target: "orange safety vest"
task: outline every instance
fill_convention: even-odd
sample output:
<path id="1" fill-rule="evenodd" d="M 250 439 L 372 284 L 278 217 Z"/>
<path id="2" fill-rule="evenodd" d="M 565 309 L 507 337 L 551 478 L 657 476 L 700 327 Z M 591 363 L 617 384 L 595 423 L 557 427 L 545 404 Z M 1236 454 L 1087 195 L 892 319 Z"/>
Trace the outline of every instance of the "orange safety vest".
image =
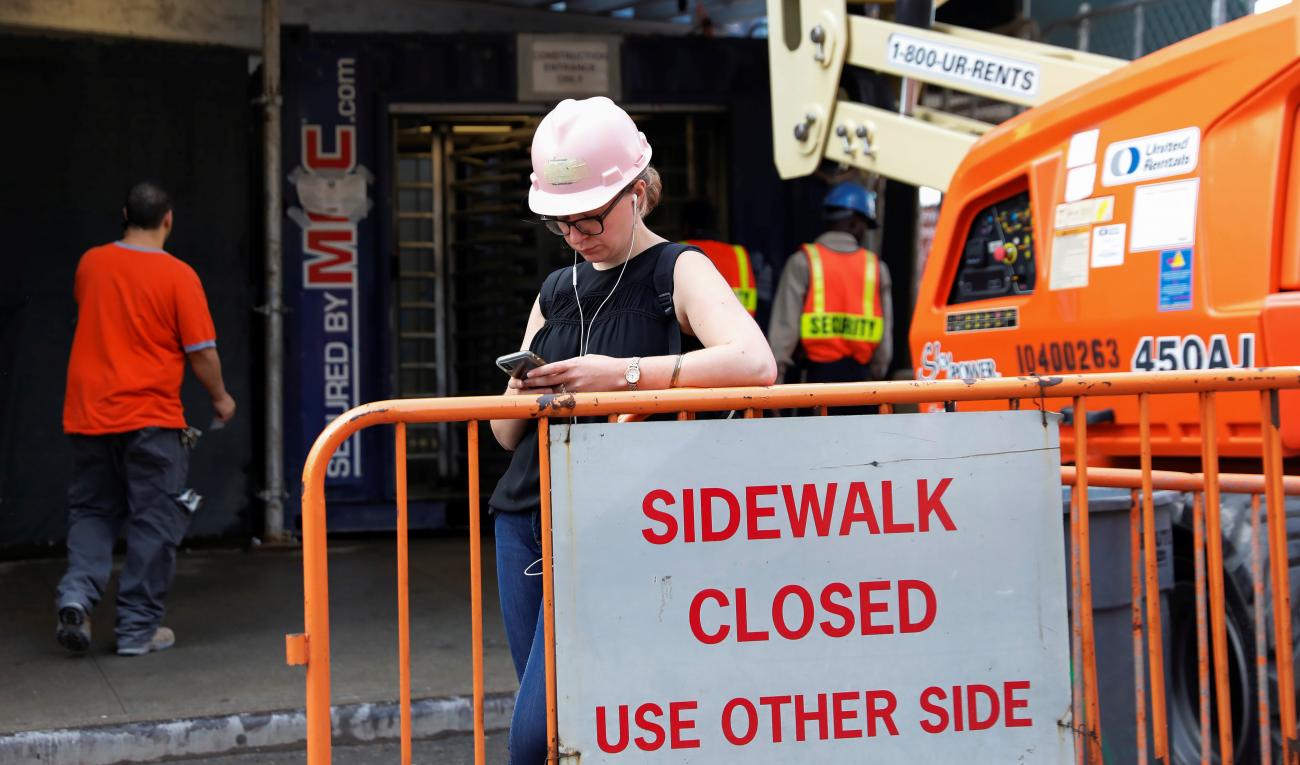
<path id="1" fill-rule="evenodd" d="M 756 313 L 757 303 L 756 281 L 748 253 L 744 247 L 711 240 L 688 240 L 683 243 L 700 249 L 709 258 L 731 287 L 743 306 L 751 316 Z"/>
<path id="2" fill-rule="evenodd" d="M 850 356 L 863 365 L 868 363 L 883 336 L 883 319 L 879 285 L 880 267 L 878 256 L 864 248 L 852 253 L 842 253 L 821 245 L 807 244 L 803 247 L 809 261 L 810 278 L 801 319 L 800 334 L 805 353 L 810 361 L 822 363 L 838 361 Z"/>

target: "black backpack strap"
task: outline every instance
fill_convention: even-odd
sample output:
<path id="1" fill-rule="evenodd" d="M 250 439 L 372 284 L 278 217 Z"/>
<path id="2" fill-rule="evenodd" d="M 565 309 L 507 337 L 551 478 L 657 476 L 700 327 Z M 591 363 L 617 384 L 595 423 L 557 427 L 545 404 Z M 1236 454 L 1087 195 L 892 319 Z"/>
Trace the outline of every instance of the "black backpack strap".
<path id="1" fill-rule="evenodd" d="M 674 271 L 677 258 L 684 252 L 690 250 L 699 251 L 698 248 L 678 243 L 668 243 L 660 250 L 654 271 L 653 284 L 658 305 L 663 315 L 671 319 L 671 328 L 669 332 L 669 355 L 677 355 L 682 353 L 682 331 L 676 317 L 673 299 L 674 283 Z"/>
<path id="2" fill-rule="evenodd" d="M 565 275 L 570 273 L 570 268 L 566 267 L 555 270 L 547 276 L 539 293 L 539 303 L 543 317 L 548 319 L 551 312 L 551 308 L 557 296 Z"/>

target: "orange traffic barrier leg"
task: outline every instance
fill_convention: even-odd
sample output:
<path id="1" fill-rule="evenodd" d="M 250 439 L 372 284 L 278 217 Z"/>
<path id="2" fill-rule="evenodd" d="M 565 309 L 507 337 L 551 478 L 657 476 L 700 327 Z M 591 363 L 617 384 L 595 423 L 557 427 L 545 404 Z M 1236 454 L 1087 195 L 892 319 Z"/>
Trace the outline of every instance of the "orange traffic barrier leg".
<path id="1" fill-rule="evenodd" d="M 1168 733 L 1163 646 L 1163 633 L 1155 525 L 1150 429 L 1149 394 L 1139 394 L 1140 443 L 1143 515 L 1143 540 L 1144 552 L 1148 650 L 1150 661 L 1153 748 L 1157 764 L 1169 765 Z"/>
<path id="2" fill-rule="evenodd" d="M 1282 764 L 1293 765 L 1300 761 L 1300 753 L 1297 749 L 1297 725 L 1295 703 L 1295 688 L 1291 625 L 1291 611 L 1286 530 L 1286 516 L 1281 457 L 1279 393 L 1276 389 L 1261 392 L 1261 419 L 1265 458 L 1267 522 L 1275 640 L 1275 658 L 1277 670 L 1280 722 L 1282 738 Z"/>
<path id="3" fill-rule="evenodd" d="M 538 425 L 542 550 L 544 603 L 543 608 L 545 643 L 548 754 L 547 759 L 548 765 L 557 765 L 559 748 L 557 714 L 557 692 L 555 668 L 554 578 L 553 573 L 552 518 L 551 510 L 550 487 L 549 418 L 540 418 Z"/>
<path id="4" fill-rule="evenodd" d="M 399 663 L 400 744 L 402 765 L 410 765 L 412 760 L 411 721 L 410 630 L 409 591 L 408 507 L 407 494 L 406 425 L 399 421 L 396 426 L 395 449 L 397 516 L 397 564 Z"/>
<path id="5" fill-rule="evenodd" d="M 333 453 L 332 447 L 322 459 L 310 460 L 304 468 L 302 510 L 302 546 L 304 581 L 304 622 L 307 651 L 306 670 L 306 744 L 308 765 L 330 765 L 332 754 L 330 691 L 331 684 L 327 545 L 325 512 L 324 479 L 329 454 Z"/>
<path id="6" fill-rule="evenodd" d="M 1203 472 L 1205 483 L 1205 534 L 1213 658 L 1215 698 L 1217 705 L 1221 765 L 1233 765 L 1234 748 L 1228 661 L 1228 650 L 1226 626 L 1226 605 L 1221 524 L 1221 510 L 1219 489 L 1216 402 L 1214 392 L 1200 393 L 1200 410 Z"/>
<path id="7" fill-rule="evenodd" d="M 894 405 L 889 403 L 883 403 L 879 405 L 879 410 L 878 410 L 880 414 L 894 414 Z"/>
<path id="8" fill-rule="evenodd" d="M 1130 559 L 1131 605 L 1135 691 L 1137 765 L 1148 765 L 1145 674 L 1143 642 L 1144 626 L 1142 600 L 1141 539 L 1140 497 L 1138 491 L 1132 491 L 1131 496 L 1130 521 Z"/>
<path id="9" fill-rule="evenodd" d="M 1269 679 L 1266 628 L 1263 605 L 1266 601 L 1266 590 L 1263 578 L 1261 552 L 1260 496 L 1254 493 L 1251 498 L 1251 570 L 1253 586 L 1256 679 L 1256 700 L 1259 719 L 1260 765 L 1271 765 L 1271 730 L 1269 692 Z"/>
<path id="10" fill-rule="evenodd" d="M 1093 612 L 1087 470 L 1087 430 L 1086 417 L 1087 398 L 1078 395 L 1074 400 L 1075 462 L 1077 471 L 1075 488 L 1077 516 L 1077 542 L 1078 554 L 1076 568 L 1078 575 L 1079 608 L 1076 617 L 1081 629 L 1082 653 L 1083 664 L 1080 669 L 1084 680 L 1083 685 L 1084 705 L 1086 709 L 1087 743 L 1090 761 L 1097 765 L 1103 762 L 1101 742 L 1102 736 L 1096 663 L 1096 648 Z"/>
<path id="11" fill-rule="evenodd" d="M 470 535 L 472 666 L 473 707 L 474 727 L 474 765 L 485 765 L 484 677 L 483 616 L 482 591 L 480 478 L 479 473 L 479 429 L 477 420 L 470 420 L 467 424 L 469 517 Z"/>
<path id="12" fill-rule="evenodd" d="M 1193 507 L 1195 586 L 1196 622 L 1197 636 L 1200 739 L 1202 765 L 1210 765 L 1211 757 L 1210 712 L 1210 684 L 1208 634 L 1208 620 L 1206 595 L 1205 528 L 1203 514 L 1203 495 L 1197 492 L 1194 496 Z"/>

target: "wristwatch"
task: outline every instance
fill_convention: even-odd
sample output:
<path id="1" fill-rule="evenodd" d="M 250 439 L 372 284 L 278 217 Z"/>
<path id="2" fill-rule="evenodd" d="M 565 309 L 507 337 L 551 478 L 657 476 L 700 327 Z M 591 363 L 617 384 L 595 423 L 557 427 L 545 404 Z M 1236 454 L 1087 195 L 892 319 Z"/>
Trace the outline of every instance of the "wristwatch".
<path id="1" fill-rule="evenodd" d="M 634 391 L 637 389 L 637 382 L 640 380 L 641 374 L 639 366 L 640 357 L 634 357 L 629 364 L 624 376 L 629 390 Z"/>

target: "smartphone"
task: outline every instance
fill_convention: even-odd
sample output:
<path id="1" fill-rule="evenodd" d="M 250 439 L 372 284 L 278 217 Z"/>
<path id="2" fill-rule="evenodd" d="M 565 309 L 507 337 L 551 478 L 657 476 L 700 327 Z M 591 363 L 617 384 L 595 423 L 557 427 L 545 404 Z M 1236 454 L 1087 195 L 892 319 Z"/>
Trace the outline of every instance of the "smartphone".
<path id="1" fill-rule="evenodd" d="M 516 379 L 522 378 L 529 371 L 545 364 L 545 360 L 531 351 L 525 350 L 503 355 L 497 358 L 495 364 L 505 373 Z"/>

